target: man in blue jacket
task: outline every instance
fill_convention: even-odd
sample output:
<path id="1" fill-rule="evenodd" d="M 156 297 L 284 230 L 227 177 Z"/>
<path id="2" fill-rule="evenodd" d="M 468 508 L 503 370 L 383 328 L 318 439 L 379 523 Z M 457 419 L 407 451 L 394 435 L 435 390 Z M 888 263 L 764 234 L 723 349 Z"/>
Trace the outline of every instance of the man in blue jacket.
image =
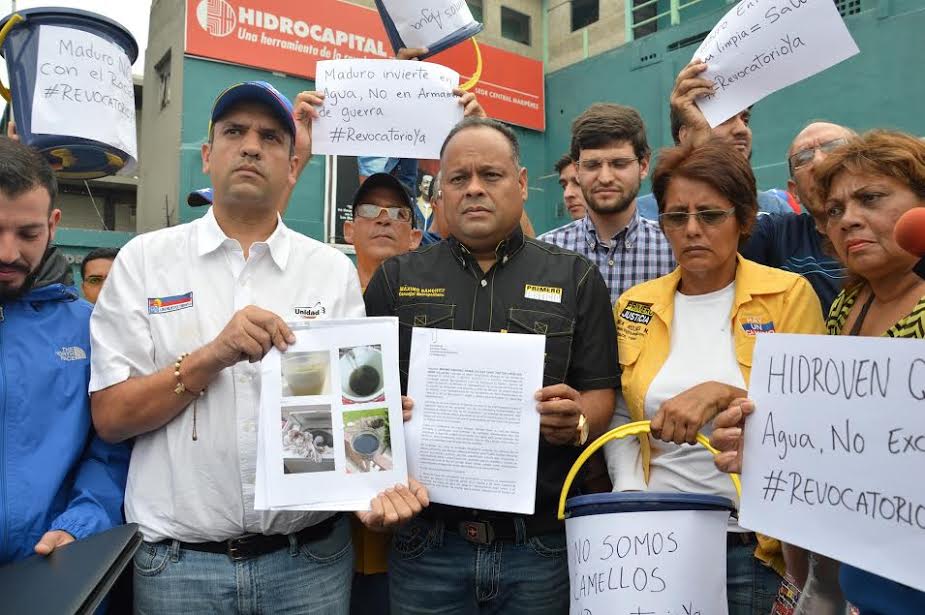
<path id="1" fill-rule="evenodd" d="M 89 320 L 92 306 L 79 298 L 76 289 L 61 282 L 67 278 L 68 266 L 64 256 L 50 245 L 62 212 L 52 206 L 58 187 L 50 167 L 38 153 L 9 139 L 0 138 L 0 565 L 36 553 L 46 555 L 61 546 L 119 524 L 130 449 L 124 445 L 110 445 L 97 438 L 92 427 L 88 391 L 90 371 Z"/>

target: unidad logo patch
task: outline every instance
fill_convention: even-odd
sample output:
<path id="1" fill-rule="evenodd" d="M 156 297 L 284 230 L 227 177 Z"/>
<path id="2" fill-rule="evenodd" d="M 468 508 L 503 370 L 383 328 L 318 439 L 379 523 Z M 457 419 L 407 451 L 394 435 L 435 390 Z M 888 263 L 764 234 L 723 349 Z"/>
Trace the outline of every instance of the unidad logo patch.
<path id="1" fill-rule="evenodd" d="M 160 314 L 173 312 L 193 307 L 193 293 L 189 292 L 184 294 L 165 297 L 148 298 L 148 314 Z"/>
<path id="2" fill-rule="evenodd" d="M 313 306 L 293 307 L 295 315 L 304 319 L 312 319 L 317 318 L 326 314 L 326 309 L 320 301 Z"/>

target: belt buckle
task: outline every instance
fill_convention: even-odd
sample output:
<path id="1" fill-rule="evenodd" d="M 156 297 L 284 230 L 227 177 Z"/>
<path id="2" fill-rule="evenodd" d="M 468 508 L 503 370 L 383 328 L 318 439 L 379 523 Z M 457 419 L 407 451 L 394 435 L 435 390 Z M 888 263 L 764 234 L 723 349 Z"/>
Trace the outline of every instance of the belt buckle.
<path id="1" fill-rule="evenodd" d="M 241 547 L 253 536 L 243 536 L 238 538 L 230 539 L 227 542 L 227 554 L 231 561 L 236 562 L 248 559 L 250 555 L 241 553 Z"/>
<path id="2" fill-rule="evenodd" d="M 489 522 L 469 521 L 462 521 L 459 525 L 459 532 L 464 539 L 475 544 L 488 545 L 494 542 L 495 534 L 492 526 Z"/>

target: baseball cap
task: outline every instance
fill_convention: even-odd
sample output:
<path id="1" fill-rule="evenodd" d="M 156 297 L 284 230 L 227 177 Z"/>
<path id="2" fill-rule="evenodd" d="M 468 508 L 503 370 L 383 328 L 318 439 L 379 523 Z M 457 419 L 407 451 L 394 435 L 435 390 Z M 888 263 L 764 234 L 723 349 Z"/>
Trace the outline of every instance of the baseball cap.
<path id="1" fill-rule="evenodd" d="M 247 81 L 230 86 L 218 95 L 213 105 L 209 127 L 210 135 L 214 124 L 235 105 L 241 102 L 248 101 L 260 102 L 268 106 L 294 139 L 296 131 L 292 103 L 272 85 L 265 81 Z"/>
<path id="2" fill-rule="evenodd" d="M 196 207 L 208 205 L 212 205 L 212 188 L 203 188 L 190 192 L 187 198 L 187 202 L 189 206 Z"/>
<path id="3" fill-rule="evenodd" d="M 368 192 L 376 188 L 381 187 L 387 188 L 400 195 L 400 204 L 408 208 L 412 214 L 412 228 L 416 227 L 416 220 L 415 211 L 411 197 L 408 191 L 402 183 L 394 176 L 388 173 L 380 172 L 367 177 L 365 181 L 360 185 L 355 194 L 352 203 L 352 211 L 354 211 Z"/>

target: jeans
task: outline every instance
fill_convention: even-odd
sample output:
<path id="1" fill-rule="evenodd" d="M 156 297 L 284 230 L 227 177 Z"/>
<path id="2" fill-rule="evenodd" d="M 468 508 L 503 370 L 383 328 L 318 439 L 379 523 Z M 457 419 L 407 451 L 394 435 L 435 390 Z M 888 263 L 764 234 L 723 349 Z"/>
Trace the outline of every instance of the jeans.
<path id="1" fill-rule="evenodd" d="M 204 613 L 272 614 L 283 613 L 322 615 L 348 615 L 353 559 L 349 522 L 342 516 L 327 537 L 300 545 L 290 535 L 290 546 L 268 554 L 235 562 L 225 554 L 215 554 L 183 549 L 177 541 L 162 543 L 143 543 L 134 557 L 134 608 L 136 613 L 147 615 L 188 615 Z"/>
<path id="2" fill-rule="evenodd" d="M 727 548 L 727 597 L 729 608 L 729 615 L 769 615 L 775 601 L 781 578 L 773 569 L 765 565 L 754 556 L 755 544 L 738 544 Z"/>
<path id="3" fill-rule="evenodd" d="M 490 545 L 472 544 L 461 537 L 454 527 L 445 526 L 442 522 L 416 519 L 395 532 L 389 560 L 391 607 L 393 615 L 414 614 L 501 614 L 562 615 L 569 611 L 569 583 L 565 532 L 526 538 L 522 519 L 516 522 L 517 538 L 513 541 L 498 541 Z"/>

